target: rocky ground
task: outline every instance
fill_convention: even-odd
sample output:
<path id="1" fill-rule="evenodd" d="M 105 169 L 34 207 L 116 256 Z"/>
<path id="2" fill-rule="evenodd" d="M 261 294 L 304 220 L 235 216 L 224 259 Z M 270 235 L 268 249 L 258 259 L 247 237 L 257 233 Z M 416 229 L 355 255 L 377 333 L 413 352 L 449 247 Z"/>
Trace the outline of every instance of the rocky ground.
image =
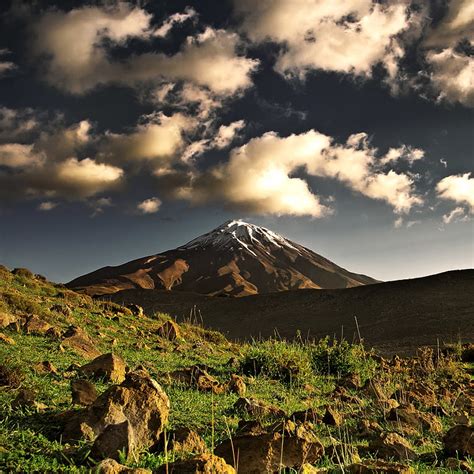
<path id="1" fill-rule="evenodd" d="M 325 340 L 318 342 L 270 340 L 241 344 L 228 342 L 222 334 L 188 323 L 177 324 L 162 314 L 143 314 L 142 308 L 98 301 L 51 283 L 24 269 L 10 271 L 2 267 L 0 271 L 0 472 L 205 473 L 308 473 L 330 472 L 353 473 L 474 472 L 474 384 L 472 380 L 474 347 L 462 345 L 419 350 L 415 358 L 383 358 L 363 346 Z"/>

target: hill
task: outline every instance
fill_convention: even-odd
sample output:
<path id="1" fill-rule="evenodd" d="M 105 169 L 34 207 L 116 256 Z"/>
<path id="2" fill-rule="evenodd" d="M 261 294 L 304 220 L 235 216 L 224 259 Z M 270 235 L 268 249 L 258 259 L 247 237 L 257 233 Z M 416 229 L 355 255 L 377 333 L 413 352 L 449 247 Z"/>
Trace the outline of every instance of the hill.
<path id="1" fill-rule="evenodd" d="M 312 251 L 265 228 L 239 221 L 229 221 L 208 233 L 201 236 L 176 249 L 138 259 L 115 267 L 105 267 L 75 279 L 68 283 L 68 287 L 93 295 L 110 294 L 127 289 L 160 289 L 195 292 L 199 294 L 241 296 L 304 288 L 343 288 L 375 283 L 376 279 L 347 271 Z"/>
<path id="2" fill-rule="evenodd" d="M 387 353 L 411 353 L 420 345 L 436 345 L 438 341 L 456 341 L 460 339 L 474 343 L 474 270 L 459 270 L 426 277 L 334 290 L 301 290 L 249 296 L 244 298 L 218 298 L 188 293 L 178 293 L 164 291 L 128 290 L 111 295 L 112 301 L 129 303 L 134 302 L 142 305 L 149 311 L 160 311 L 168 313 L 180 320 L 187 319 L 195 306 L 205 326 L 222 331 L 228 337 L 235 340 L 247 340 L 253 337 L 270 337 L 276 333 L 286 338 L 295 337 L 299 332 L 303 337 L 316 338 L 343 334 L 349 341 L 357 337 L 356 316 L 362 336 L 368 344 Z"/>
<path id="3" fill-rule="evenodd" d="M 0 266 L 0 472 L 45 472 L 157 474 L 253 474 L 281 472 L 356 473 L 471 472 L 474 434 L 473 421 L 474 393 L 471 380 L 474 346 L 440 346 L 439 350 L 420 349 L 415 357 L 386 359 L 361 345 L 324 340 L 317 342 L 270 340 L 238 344 L 229 342 L 223 335 L 188 323 L 177 324 L 164 314 L 143 313 L 141 308 L 100 301 L 51 283 L 25 269 L 8 270 Z"/>

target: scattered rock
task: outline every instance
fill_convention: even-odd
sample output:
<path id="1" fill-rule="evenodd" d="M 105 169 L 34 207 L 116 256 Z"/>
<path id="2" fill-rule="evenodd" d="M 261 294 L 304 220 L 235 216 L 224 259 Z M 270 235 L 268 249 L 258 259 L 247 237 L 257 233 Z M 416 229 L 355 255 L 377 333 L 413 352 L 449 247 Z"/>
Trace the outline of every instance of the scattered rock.
<path id="1" fill-rule="evenodd" d="M 156 332 L 159 336 L 171 341 L 181 338 L 181 331 L 178 325 L 175 321 L 171 320 L 167 320 L 167 321 L 157 328 Z"/>
<path id="2" fill-rule="evenodd" d="M 0 328 L 6 328 L 10 326 L 10 325 L 14 325 L 18 320 L 18 316 L 8 313 L 4 312 L 0 312 Z"/>
<path id="3" fill-rule="evenodd" d="M 464 472 L 473 473 L 474 471 L 466 461 L 460 460 L 456 458 L 448 458 L 445 463 L 445 467 L 451 470 Z"/>
<path id="4" fill-rule="evenodd" d="M 324 455 L 324 448 L 312 431 L 303 426 L 288 421 L 274 426 L 271 432 L 257 435 L 244 434 L 235 436 L 216 447 L 215 454 L 225 459 L 227 463 L 232 464 L 238 459 L 238 473 L 243 474 L 258 474 L 266 472 L 278 472 L 283 468 L 298 468 L 305 463 L 315 463 Z"/>
<path id="5" fill-rule="evenodd" d="M 71 382 L 71 390 L 72 402 L 77 405 L 88 406 L 93 404 L 96 400 L 98 395 L 95 387 L 90 381 L 82 379 L 76 379 Z"/>
<path id="6" fill-rule="evenodd" d="M 50 307 L 50 311 L 53 311 L 62 314 L 67 317 L 71 316 L 72 315 L 72 311 L 70 307 L 68 305 L 64 305 L 56 304 Z"/>
<path id="7" fill-rule="evenodd" d="M 447 432 L 443 439 L 445 452 L 450 455 L 456 456 L 457 455 L 464 457 L 465 456 L 474 456 L 474 428 L 464 425 L 456 425 Z"/>
<path id="8" fill-rule="evenodd" d="M 381 458 L 386 459 L 393 459 L 397 461 L 415 460 L 417 456 L 409 442 L 401 436 L 393 432 L 391 433 L 384 433 L 379 437 L 371 440 L 369 444 L 369 451 L 374 452 Z"/>
<path id="9" fill-rule="evenodd" d="M 10 337 L 5 334 L 0 332 L 0 341 L 1 341 L 6 344 L 11 345 L 15 345 L 15 341 Z"/>
<path id="10" fill-rule="evenodd" d="M 96 457 L 118 459 L 119 451 L 123 452 L 128 456 L 141 450 L 152 446 L 157 442 L 168 419 L 169 409 L 169 399 L 158 383 L 154 380 L 144 371 L 135 371 L 127 374 L 124 382 L 120 385 L 114 385 L 107 390 L 89 407 L 69 416 L 63 434 L 63 440 L 78 440 L 83 439 L 94 441 L 92 451 Z"/>
<path id="11" fill-rule="evenodd" d="M 394 426 L 398 426 L 412 428 L 420 431 L 424 430 L 439 434 L 442 430 L 442 426 L 441 423 L 437 417 L 430 413 L 423 413 L 417 410 L 411 405 L 406 405 L 394 408 L 387 414 L 387 420 L 394 422 Z"/>
<path id="12" fill-rule="evenodd" d="M 145 314 L 144 313 L 143 307 L 133 303 L 131 304 L 126 305 L 126 308 L 128 308 L 134 316 L 141 317 Z"/>
<path id="13" fill-rule="evenodd" d="M 20 370 L 7 367 L 3 365 L 0 365 L 0 386 L 4 387 L 8 387 L 15 388 L 20 386 L 23 380 L 23 375 Z"/>
<path id="14" fill-rule="evenodd" d="M 35 315 L 32 315 L 27 318 L 26 322 L 23 327 L 24 331 L 28 334 L 37 335 L 45 335 L 52 326 L 48 323 Z"/>
<path id="15" fill-rule="evenodd" d="M 231 374 L 231 379 L 227 387 L 230 392 L 235 393 L 242 397 L 245 396 L 246 390 L 246 385 L 242 377 L 238 375 L 234 374 Z"/>
<path id="16" fill-rule="evenodd" d="M 251 416 L 256 418 L 268 416 L 277 416 L 281 417 L 286 416 L 284 412 L 278 408 L 274 406 L 250 397 L 249 398 L 241 397 L 235 403 L 233 407 L 235 411 L 246 413 Z"/>
<path id="17" fill-rule="evenodd" d="M 199 434 L 187 427 L 178 427 L 168 434 L 166 442 L 167 442 L 167 452 L 171 451 L 182 454 L 180 455 L 192 454 L 196 455 L 204 453 L 208 451 L 207 447 L 203 439 L 199 435 Z M 164 436 L 162 436 L 158 444 L 154 447 L 154 451 L 159 452 L 164 452 L 164 442 L 165 444 Z"/>
<path id="18" fill-rule="evenodd" d="M 322 421 L 320 415 L 311 408 L 308 408 L 310 409 L 298 411 L 293 413 L 289 418 L 294 421 L 303 423 L 305 422 L 318 423 Z"/>
<path id="19" fill-rule="evenodd" d="M 332 408 L 328 406 L 327 408 L 326 406 L 326 411 L 322 419 L 323 422 L 328 425 L 333 426 L 341 426 L 343 420 L 342 416 L 339 412 Z"/>
<path id="20" fill-rule="evenodd" d="M 205 369 L 197 365 L 191 367 L 177 370 L 169 374 L 171 379 L 188 385 L 195 386 L 198 390 L 205 391 L 211 391 L 216 394 L 224 393 L 227 387 L 219 382 L 219 381 L 207 373 Z"/>
<path id="21" fill-rule="evenodd" d="M 387 462 L 380 460 L 374 461 L 366 461 L 363 463 L 356 463 L 351 465 L 346 468 L 348 473 L 355 474 L 380 474 L 384 473 L 389 474 L 415 474 L 415 470 L 412 468 L 403 464 Z"/>
<path id="22" fill-rule="evenodd" d="M 84 330 L 80 328 L 75 326 L 71 326 L 64 335 L 64 339 L 62 341 L 62 346 L 72 349 L 75 353 L 87 359 L 92 359 L 98 357 L 100 354 L 91 338 Z"/>
<path id="23" fill-rule="evenodd" d="M 162 466 L 155 472 L 158 474 L 231 474 L 236 474 L 236 470 L 223 459 L 213 454 L 205 453 L 191 459 L 178 461 L 168 464 L 168 466 Z M 248 472 L 239 468 L 239 473 L 244 474 L 242 473 Z"/>
<path id="24" fill-rule="evenodd" d="M 36 401 L 36 393 L 29 389 L 21 389 L 18 393 L 16 398 L 12 401 L 12 408 L 34 408 L 39 411 L 49 408 L 44 404 Z"/>
<path id="25" fill-rule="evenodd" d="M 453 416 L 453 421 L 458 425 L 465 425 L 470 426 L 470 418 L 467 412 L 459 412 Z"/>
<path id="26" fill-rule="evenodd" d="M 130 468 L 126 466 L 120 464 L 113 459 L 107 458 L 109 459 L 105 459 L 96 466 L 94 471 L 98 474 L 151 474 L 152 472 L 151 470 L 142 468 Z"/>
<path id="27" fill-rule="evenodd" d="M 89 363 L 79 368 L 78 372 L 87 377 L 100 378 L 116 383 L 121 383 L 125 378 L 126 368 L 126 364 L 122 358 L 112 353 L 107 353 L 96 358 Z"/>
<path id="28" fill-rule="evenodd" d="M 45 361 L 35 364 L 34 368 L 37 373 L 44 374 L 51 374 L 58 375 L 58 371 L 56 367 L 49 361 Z"/>

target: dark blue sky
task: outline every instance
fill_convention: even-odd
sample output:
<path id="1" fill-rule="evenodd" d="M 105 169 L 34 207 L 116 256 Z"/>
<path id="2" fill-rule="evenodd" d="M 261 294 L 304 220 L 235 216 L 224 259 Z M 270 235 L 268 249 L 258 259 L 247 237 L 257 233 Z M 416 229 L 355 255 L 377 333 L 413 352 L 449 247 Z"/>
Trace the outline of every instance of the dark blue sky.
<path id="1" fill-rule="evenodd" d="M 308 24 L 294 25 L 291 16 L 277 29 L 291 2 L 280 0 L 270 8 L 244 0 L 237 5 L 229 1 L 112 3 L 94 2 L 14 2 L 3 7 L 0 41 L 0 262 L 10 267 L 24 266 L 61 282 L 98 268 L 173 248 L 231 218 L 242 218 L 265 226 L 307 246 L 348 269 L 385 280 L 419 276 L 474 265 L 473 230 L 474 193 L 473 164 L 473 86 L 472 28 L 453 20 L 466 14 L 468 2 L 394 2 L 354 7 L 349 17 L 333 4 L 325 20 L 319 18 L 312 1 L 302 2 L 294 17 L 309 11 Z M 360 22 L 365 25 L 354 37 L 347 33 Z M 375 31 L 383 20 L 391 34 Z M 330 36 L 346 47 L 335 51 Z M 387 158 L 390 149 L 398 150 L 395 158 Z M 363 132 L 367 135 L 349 141 L 349 137 Z"/>

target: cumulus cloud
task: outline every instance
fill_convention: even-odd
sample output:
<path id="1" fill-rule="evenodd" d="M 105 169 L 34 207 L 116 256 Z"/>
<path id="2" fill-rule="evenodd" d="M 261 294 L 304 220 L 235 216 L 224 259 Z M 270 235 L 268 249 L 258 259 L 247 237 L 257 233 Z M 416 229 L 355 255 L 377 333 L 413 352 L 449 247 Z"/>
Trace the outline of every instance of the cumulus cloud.
<path id="1" fill-rule="evenodd" d="M 452 222 L 464 222 L 468 220 L 469 218 L 467 214 L 465 209 L 461 207 L 457 207 L 450 212 L 442 216 L 443 221 L 445 224 L 449 224 Z"/>
<path id="2" fill-rule="evenodd" d="M 153 32 L 153 35 L 159 37 L 166 37 L 171 31 L 175 25 L 183 23 L 190 19 L 194 19 L 197 17 L 197 13 L 193 8 L 187 7 L 184 13 L 176 13 L 167 18 L 163 24 Z"/>
<path id="3" fill-rule="evenodd" d="M 137 206 L 138 211 L 143 214 L 152 214 L 158 212 L 160 208 L 162 203 L 161 200 L 156 197 L 152 197 L 145 200 L 139 203 Z"/>
<path id="4" fill-rule="evenodd" d="M 160 29 L 154 31 L 150 25 L 153 16 L 142 9 L 122 2 L 113 7 L 83 7 L 66 12 L 52 11 L 45 13 L 33 28 L 36 34 L 36 54 L 48 56 L 46 75 L 49 82 L 71 93 L 82 94 L 100 84 L 119 83 L 133 86 L 145 82 L 160 82 L 164 80 L 190 81 L 220 94 L 233 94 L 252 85 L 250 75 L 258 65 L 257 61 L 238 55 L 237 51 L 240 41 L 238 35 L 221 30 L 207 29 L 202 33 L 188 38 L 177 53 L 172 55 L 156 52 L 131 55 L 122 61 L 111 59 L 108 53 L 110 46 L 124 46 L 130 38 L 138 38 L 148 43 L 154 36 L 163 36 L 173 25 L 193 16 L 191 9 L 182 16 L 171 16 Z"/>
<path id="5" fill-rule="evenodd" d="M 385 201 L 398 213 L 407 213 L 414 205 L 421 204 L 422 200 L 415 192 L 413 179 L 407 175 L 390 170 L 386 172 L 379 169 L 379 162 L 376 149 L 370 147 L 365 133 L 351 135 L 344 145 L 335 144 L 333 139 L 314 130 L 282 138 L 273 132 L 269 132 L 260 137 L 250 140 L 247 144 L 231 150 L 228 162 L 220 164 L 201 173 L 192 173 L 184 183 L 180 182 L 174 195 L 198 203 L 219 200 L 231 206 L 250 212 L 269 214 L 309 215 L 315 217 L 321 217 L 332 212 L 310 188 L 306 179 L 295 175 L 304 171 L 307 175 L 335 179 L 345 184 L 353 190 L 370 198 Z"/>
<path id="6" fill-rule="evenodd" d="M 458 102 L 470 107 L 474 107 L 474 58 L 461 53 L 457 52 L 452 48 L 447 48 L 440 51 L 431 51 L 427 53 L 426 58 L 432 69 L 430 77 L 433 88 L 438 92 L 438 100 L 445 100 L 449 102 Z"/>
<path id="7" fill-rule="evenodd" d="M 213 141 L 214 146 L 219 149 L 225 148 L 231 144 L 237 134 L 245 125 L 245 120 L 240 120 L 231 123 L 227 125 L 221 125 L 218 130 L 215 138 Z"/>
<path id="8" fill-rule="evenodd" d="M 410 18 L 405 1 L 391 2 L 385 5 L 367 0 L 352 0 L 341 2 L 328 2 L 319 0 L 262 0 L 256 3 L 251 0 L 234 0 L 236 12 L 243 17 L 242 30 L 254 41 L 260 42 L 270 40 L 284 45 L 284 50 L 280 53 L 275 68 L 283 74 L 303 77 L 309 69 L 317 69 L 370 76 L 373 66 L 379 63 L 383 63 L 392 68 L 393 75 L 394 59 L 403 56 L 404 52 L 396 37 L 410 26 Z"/>
<path id="9" fill-rule="evenodd" d="M 54 209 L 59 205 L 55 202 L 51 201 L 43 201 L 45 202 L 41 202 L 38 206 L 38 210 L 46 212 Z"/>
<path id="10" fill-rule="evenodd" d="M 425 154 L 424 150 L 419 149 L 404 145 L 397 148 L 390 148 L 386 155 L 380 160 L 381 164 L 385 164 L 392 163 L 396 162 L 400 160 L 405 160 L 411 164 L 416 161 L 421 160 Z"/>
<path id="11" fill-rule="evenodd" d="M 28 134 L 37 129 L 38 125 L 38 119 L 34 110 L 29 108 L 17 110 L 6 107 L 0 106 L 0 140 L 14 140 L 23 137 Z"/>
<path id="12" fill-rule="evenodd" d="M 440 198 L 453 201 L 457 203 L 466 205 L 470 208 L 470 212 L 474 214 L 474 178 L 471 178 L 471 173 L 466 173 L 464 174 L 447 176 L 437 183 L 436 189 Z"/>
<path id="13" fill-rule="evenodd" d="M 44 154 L 35 152 L 32 145 L 28 145 L 16 143 L 9 143 L 0 145 L 0 166 L 5 166 L 11 168 L 20 168 L 36 166 L 44 162 Z"/>
<path id="14" fill-rule="evenodd" d="M 196 127 L 196 122 L 191 118 L 179 113 L 169 116 L 159 113 L 143 118 L 143 123 L 139 124 L 136 129 L 127 134 L 108 133 L 104 138 L 101 154 L 104 159 L 117 162 L 130 162 L 149 161 L 157 164 L 170 162 L 185 145 L 184 134 Z"/>

